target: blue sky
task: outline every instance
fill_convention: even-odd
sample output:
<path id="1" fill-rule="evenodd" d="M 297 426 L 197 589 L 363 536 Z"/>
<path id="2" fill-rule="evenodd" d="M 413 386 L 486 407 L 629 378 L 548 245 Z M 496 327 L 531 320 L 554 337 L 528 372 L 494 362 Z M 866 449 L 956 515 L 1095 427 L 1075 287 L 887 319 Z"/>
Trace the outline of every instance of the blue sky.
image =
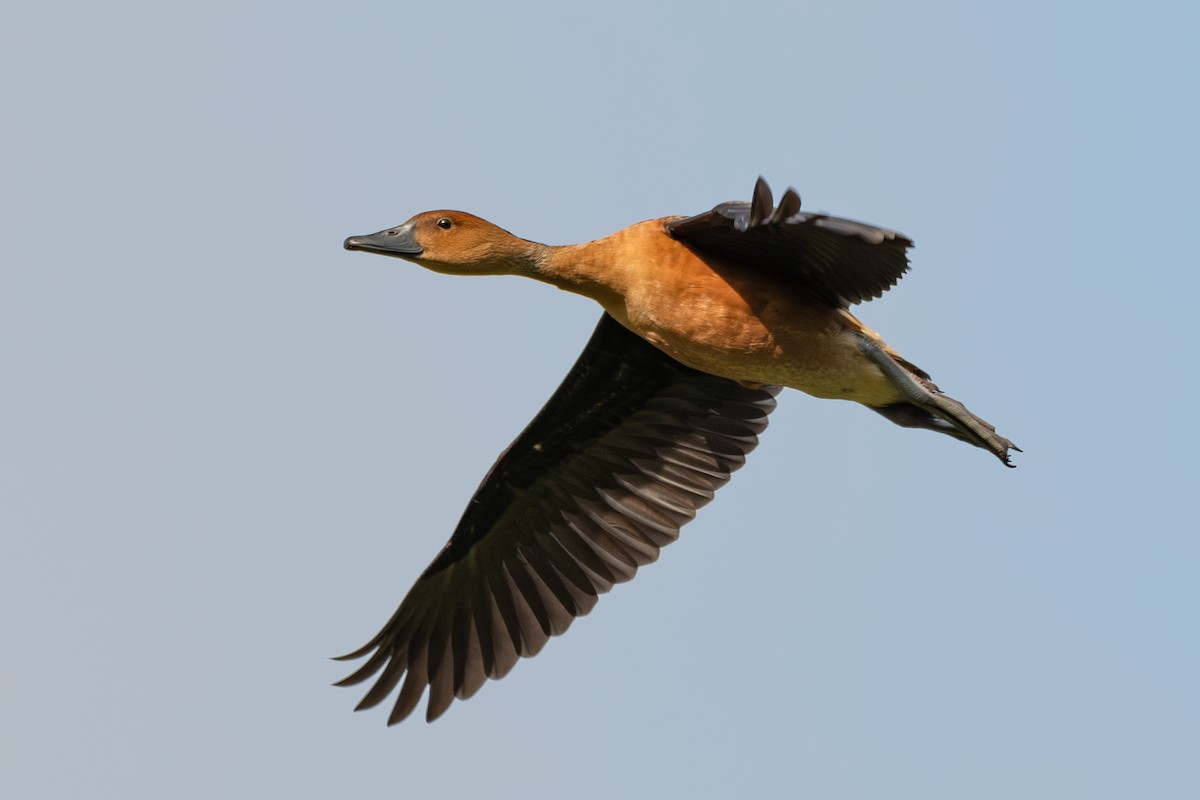
<path id="1" fill-rule="evenodd" d="M 1194 798 L 1200 791 L 1200 645 L 1197 638 L 1196 314 L 1196 7 L 1183 4 L 696 3 L 329 4 L 29 4 L 8 15 L 0 63 L 6 101 L 0 325 L 5 415 L 0 415 L 0 785 L 10 797 L 324 797 L 388 793 L 507 797 L 795 796 L 833 798 Z M 351 714 L 358 692 L 328 687 L 346 668 L 327 660 L 373 635 L 445 540 L 484 471 L 557 386 L 599 317 L 590 302 L 518 278 L 459 279 L 340 249 L 343 237 L 382 229 L 432 207 L 471 210 L 524 237 L 557 244 L 597 238 L 646 217 L 696 213 L 748 194 L 759 173 L 814 208 L 894 228 L 914 238 L 913 272 L 859 316 L 1025 451 L 1015 471 L 949 438 L 895 427 L 863 408 L 787 392 L 751 461 L 672 548 L 538 655 L 429 726 L 418 720 L 386 730 L 384 712 Z"/>

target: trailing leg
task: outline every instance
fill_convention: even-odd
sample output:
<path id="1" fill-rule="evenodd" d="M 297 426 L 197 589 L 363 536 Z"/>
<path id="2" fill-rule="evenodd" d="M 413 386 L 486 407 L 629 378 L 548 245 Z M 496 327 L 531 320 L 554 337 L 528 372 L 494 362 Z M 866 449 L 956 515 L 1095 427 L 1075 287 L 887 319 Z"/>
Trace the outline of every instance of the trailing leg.
<path id="1" fill-rule="evenodd" d="M 944 394 L 926 378 L 909 370 L 881 348 L 875 340 L 860 332 L 857 338 L 858 349 L 876 364 L 883 373 L 907 400 L 873 409 L 897 424 L 906 427 L 925 428 L 949 435 L 990 451 L 1007 466 L 1012 467 L 1009 458 L 1009 450 L 1021 451 L 1011 441 L 996 434 L 994 426 L 971 413 L 962 403 Z"/>

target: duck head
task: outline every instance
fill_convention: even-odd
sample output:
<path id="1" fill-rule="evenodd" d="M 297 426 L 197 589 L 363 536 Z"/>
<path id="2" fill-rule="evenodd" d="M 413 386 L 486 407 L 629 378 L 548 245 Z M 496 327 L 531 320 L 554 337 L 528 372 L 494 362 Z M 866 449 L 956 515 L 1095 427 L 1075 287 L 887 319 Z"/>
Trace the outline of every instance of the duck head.
<path id="1" fill-rule="evenodd" d="M 508 274 L 528 270 L 536 258 L 539 245 L 521 239 L 485 220 L 465 212 L 448 210 L 422 212 L 401 225 L 372 234 L 347 238 L 344 243 L 346 250 L 358 250 L 406 259 L 436 272 L 465 275 Z"/>

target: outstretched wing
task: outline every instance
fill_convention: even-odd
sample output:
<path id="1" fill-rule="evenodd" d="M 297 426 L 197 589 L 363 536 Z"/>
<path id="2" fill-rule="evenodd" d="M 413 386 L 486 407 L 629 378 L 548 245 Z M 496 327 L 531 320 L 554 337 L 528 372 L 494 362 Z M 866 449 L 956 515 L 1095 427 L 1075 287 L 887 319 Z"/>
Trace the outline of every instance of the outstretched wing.
<path id="1" fill-rule="evenodd" d="M 665 228 L 672 236 L 700 252 L 781 272 L 804 285 L 809 291 L 830 304 L 843 307 L 878 297 L 896 283 L 909 267 L 906 251 L 913 243 L 903 235 L 887 229 L 819 213 L 801 213 L 799 195 L 789 187 L 776 209 L 767 183 L 759 177 L 752 202 L 724 202 L 706 213 L 668 223 Z"/>
<path id="2" fill-rule="evenodd" d="M 733 381 L 701 373 L 677 363 L 605 314 L 576 364 L 552 398 L 486 475 L 448 543 L 412 588 L 390 621 L 367 645 L 342 659 L 371 655 L 368 661 L 338 685 L 354 685 L 380 673 L 357 709 L 378 705 L 405 679 L 388 721 L 391 725 L 410 715 L 429 685 L 428 721 L 443 713 L 455 697 L 465 700 L 489 678 L 500 679 L 522 656 L 534 656 L 551 636 L 563 633 L 575 617 L 586 614 L 612 585 L 632 579 L 639 566 L 650 563 L 742 463 L 766 425 L 778 388 L 748 389 Z"/>

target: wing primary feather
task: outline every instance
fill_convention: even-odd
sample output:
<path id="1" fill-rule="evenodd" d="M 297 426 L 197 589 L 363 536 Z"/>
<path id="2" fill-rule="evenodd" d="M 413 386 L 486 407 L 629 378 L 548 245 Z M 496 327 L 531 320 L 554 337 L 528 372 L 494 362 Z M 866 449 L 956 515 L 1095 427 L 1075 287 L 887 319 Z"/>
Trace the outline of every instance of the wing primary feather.
<path id="1" fill-rule="evenodd" d="M 475 585 L 469 588 L 470 597 L 468 598 L 474 619 L 474 629 L 476 633 L 480 650 L 483 671 L 486 677 L 494 674 L 496 665 L 496 644 L 493 635 L 493 624 L 494 604 L 491 600 L 490 590 L 484 581 L 479 581 L 479 585 Z"/>
<path id="2" fill-rule="evenodd" d="M 770 219 L 771 224 L 781 224 L 797 214 L 801 208 L 801 198 L 794 188 L 789 187 L 781 198 L 779 205 Z"/>
<path id="3" fill-rule="evenodd" d="M 716 486 L 708 474 L 682 469 L 671 463 L 638 459 L 633 462 L 643 475 L 694 495 L 698 498 L 692 502 L 705 503 L 714 498 Z"/>
<path id="4" fill-rule="evenodd" d="M 483 642 L 479 632 L 480 624 L 472 609 L 468 607 L 471 635 L 466 639 L 467 647 L 463 655 L 464 667 L 461 677 L 456 675 L 455 696 L 460 699 L 466 699 L 473 695 L 487 680 L 487 667 L 484 657 Z"/>
<path id="5" fill-rule="evenodd" d="M 394 689 L 406 672 L 407 666 L 405 659 L 392 656 L 380 676 L 375 683 L 355 707 L 355 711 L 365 710 L 374 707 L 384 700 Z"/>
<path id="6" fill-rule="evenodd" d="M 521 657 L 530 657 L 537 654 L 549 638 L 549 620 L 543 608 L 540 615 L 534 609 L 534 604 L 541 605 L 541 600 L 524 571 L 512 558 L 503 563 L 502 567 L 516 610 L 521 633 Z M 525 591 L 530 591 L 533 596 L 527 595 Z"/>
<path id="7" fill-rule="evenodd" d="M 600 586 L 612 584 L 610 583 L 598 582 L 590 576 L 587 569 L 580 565 L 572 555 L 566 551 L 551 532 L 544 532 L 538 539 L 539 551 L 558 572 L 575 598 L 577 606 L 587 605 L 589 598 L 592 603 L 597 594 L 601 592 Z M 563 525 L 568 524 L 564 518 Z"/>
<path id="8" fill-rule="evenodd" d="M 617 503 L 620 510 L 625 511 L 638 523 L 658 530 L 678 532 L 679 528 L 693 518 L 699 505 L 695 497 L 653 477 L 648 480 L 640 475 L 637 479 L 621 479 L 622 486 L 629 494 L 626 498 L 618 499 L 610 492 L 605 498 L 610 504 Z"/>
<path id="9" fill-rule="evenodd" d="M 563 516 L 563 520 L 568 526 L 568 530 L 552 530 L 551 535 L 569 559 L 573 561 L 585 572 L 595 588 L 596 594 L 604 594 L 619 582 L 617 577 L 588 541 L 587 537 L 582 531 L 595 525 L 581 512 Z"/>
<path id="10" fill-rule="evenodd" d="M 638 569 L 659 559 L 660 546 L 650 538 L 639 531 L 636 525 L 609 524 L 606 529 L 609 534 L 629 555 L 634 561 Z"/>
<path id="11" fill-rule="evenodd" d="M 332 657 L 332 660 L 339 661 L 345 661 L 352 660 L 363 657 L 380 646 L 380 644 L 396 622 L 396 615 L 393 616 L 380 632 L 364 645 L 356 650 L 339 656 Z"/>
<path id="12" fill-rule="evenodd" d="M 450 645 L 453 667 L 453 694 L 458 695 L 464 683 L 466 674 L 473 629 L 472 614 L 469 599 L 462 592 L 456 599 L 456 611 L 451 630 Z"/>
<path id="13" fill-rule="evenodd" d="M 333 685 L 345 687 L 356 685 L 366 680 L 378 671 L 389 658 L 388 652 L 381 648 L 374 653 L 368 660 L 352 673 Z"/>
<path id="14" fill-rule="evenodd" d="M 521 626 L 506 570 L 500 564 L 488 571 L 488 580 L 496 605 L 503 623 L 505 632 L 514 652 L 519 656 L 523 653 Z"/>
<path id="15" fill-rule="evenodd" d="M 517 590 L 515 597 L 523 600 L 537 624 L 538 629 L 542 635 L 549 636 L 552 630 L 550 612 L 535 582 L 529 572 L 521 561 L 520 549 L 517 555 L 506 560 L 505 565 L 512 580 Z M 522 634 L 526 633 L 526 623 L 530 620 L 522 618 Z M 520 605 L 518 601 L 518 611 L 520 616 Z"/>
<path id="16" fill-rule="evenodd" d="M 755 228 L 771 216 L 773 204 L 772 194 L 768 184 L 763 177 L 759 176 L 754 188 L 749 224 L 749 228 Z"/>
<path id="17" fill-rule="evenodd" d="M 488 678 L 499 679 L 505 676 L 519 660 L 519 638 L 515 642 L 508 628 L 508 623 L 501 611 L 500 605 L 495 596 L 494 580 L 488 581 L 493 599 L 488 608 L 489 625 L 493 647 L 493 657 L 488 668 Z"/>
<path id="18" fill-rule="evenodd" d="M 540 598 L 548 617 L 549 625 L 543 632 L 549 637 L 559 635 L 567 629 L 574 618 L 573 608 L 574 604 L 567 592 L 566 603 L 558 592 L 548 584 L 546 578 L 534 563 L 537 558 L 535 548 L 527 547 L 520 551 L 520 563 Z M 554 581 L 560 590 L 565 591 L 557 577 L 553 576 Z"/>
<path id="19" fill-rule="evenodd" d="M 581 510 L 593 524 L 579 527 L 579 531 L 583 539 L 604 562 L 614 574 L 614 583 L 623 583 L 633 578 L 636 573 L 637 563 L 607 531 L 612 523 L 606 518 L 614 514 L 620 516 L 618 512 L 599 502 L 581 503 Z"/>
<path id="20" fill-rule="evenodd" d="M 596 524 L 585 515 L 572 514 L 563 516 L 571 532 L 552 530 L 552 536 L 562 549 L 583 569 L 588 573 L 593 583 L 597 583 L 597 592 L 607 592 L 619 580 L 613 571 L 590 544 L 589 537 L 584 531 Z"/>
<path id="21" fill-rule="evenodd" d="M 578 614 L 574 596 L 556 567 L 552 565 L 543 551 L 540 542 L 536 542 L 533 546 L 526 548 L 521 552 L 523 557 L 543 586 L 550 592 L 557 604 L 566 615 L 572 618 Z M 560 630 L 556 624 L 554 632 L 555 636 L 565 630 L 565 626 Z M 554 617 L 561 616 L 555 613 Z"/>
<path id="22" fill-rule="evenodd" d="M 425 667 L 426 658 L 423 649 L 410 662 L 410 668 L 402 686 L 397 700 L 387 720 L 389 726 L 397 724 L 409 716 L 418 704 L 425 688 L 428 684 Z"/>
<path id="23" fill-rule="evenodd" d="M 431 650 L 430 664 L 436 661 L 438 666 L 429 670 L 429 695 L 426 711 L 426 721 L 431 722 L 445 712 L 454 699 L 454 680 L 455 666 L 453 660 L 451 637 L 439 640 L 441 655 L 434 660 Z"/>

